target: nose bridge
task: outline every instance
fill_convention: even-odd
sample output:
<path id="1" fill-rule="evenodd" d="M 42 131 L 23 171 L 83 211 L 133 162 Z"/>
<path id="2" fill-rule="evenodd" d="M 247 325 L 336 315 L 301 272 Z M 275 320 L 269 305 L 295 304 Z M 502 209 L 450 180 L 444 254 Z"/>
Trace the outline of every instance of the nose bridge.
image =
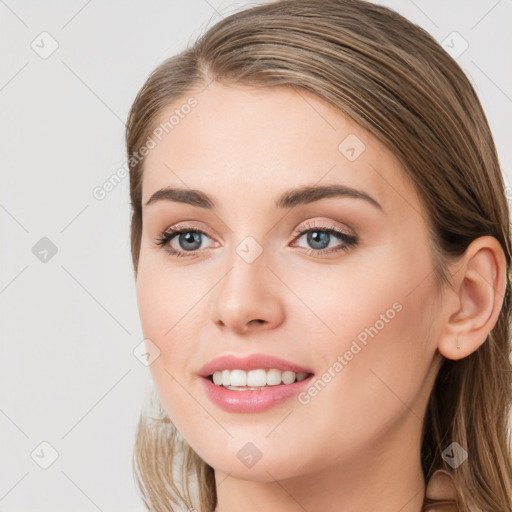
<path id="1" fill-rule="evenodd" d="M 214 321 L 218 322 L 237 330 L 243 331 L 251 321 L 256 320 L 258 324 L 265 323 L 275 323 L 282 313 L 282 306 L 275 284 L 270 281 L 275 278 L 267 267 L 269 260 L 269 248 L 265 249 L 254 237 L 248 235 L 234 249 L 228 263 L 229 267 L 219 285 L 214 303 Z"/>

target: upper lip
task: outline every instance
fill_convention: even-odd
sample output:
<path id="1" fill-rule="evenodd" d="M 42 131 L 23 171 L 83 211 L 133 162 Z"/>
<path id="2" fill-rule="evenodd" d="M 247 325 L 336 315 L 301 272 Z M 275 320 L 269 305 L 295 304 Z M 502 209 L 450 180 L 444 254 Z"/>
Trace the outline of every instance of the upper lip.
<path id="1" fill-rule="evenodd" d="M 310 370 L 302 367 L 294 363 L 266 354 L 253 354 L 243 357 L 239 357 L 232 355 L 226 355 L 215 358 L 202 367 L 198 373 L 201 377 L 208 377 L 216 371 L 239 369 L 247 371 L 257 369 L 274 368 L 283 371 L 291 371 L 297 373 L 314 373 Z"/>

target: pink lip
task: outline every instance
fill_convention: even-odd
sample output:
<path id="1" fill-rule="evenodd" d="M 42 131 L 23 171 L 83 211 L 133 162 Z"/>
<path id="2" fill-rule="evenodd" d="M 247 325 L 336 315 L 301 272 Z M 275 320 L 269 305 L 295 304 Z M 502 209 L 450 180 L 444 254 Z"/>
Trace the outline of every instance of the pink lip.
<path id="1" fill-rule="evenodd" d="M 208 398 L 217 406 L 223 410 L 228 412 L 245 413 L 255 413 L 264 411 L 283 402 L 297 394 L 311 384 L 313 374 L 301 381 L 286 385 L 284 384 L 273 386 L 269 386 L 259 390 L 231 390 L 215 384 L 206 377 L 200 379 L 204 386 Z"/>
<path id="2" fill-rule="evenodd" d="M 292 371 L 296 373 L 313 373 L 313 371 L 299 366 L 295 364 L 273 356 L 265 354 L 251 354 L 250 356 L 241 358 L 231 355 L 227 355 L 215 358 L 200 369 L 198 374 L 203 377 L 207 377 L 216 371 L 239 369 L 247 371 L 257 369 L 269 369 L 274 368 L 283 371 Z"/>
<path id="3" fill-rule="evenodd" d="M 239 369 L 247 371 L 257 369 L 269 369 L 274 368 L 283 371 L 292 371 L 296 373 L 305 373 L 314 374 L 311 370 L 276 357 L 264 354 L 254 354 L 242 358 L 231 355 L 222 356 L 214 359 L 201 368 L 198 373 L 205 388 L 206 394 L 211 401 L 220 408 L 228 412 L 249 413 L 261 412 L 279 404 L 297 394 L 311 383 L 313 375 L 310 375 L 302 381 L 287 385 L 283 384 L 268 387 L 258 390 L 231 390 L 215 384 L 208 377 L 216 371 Z"/>

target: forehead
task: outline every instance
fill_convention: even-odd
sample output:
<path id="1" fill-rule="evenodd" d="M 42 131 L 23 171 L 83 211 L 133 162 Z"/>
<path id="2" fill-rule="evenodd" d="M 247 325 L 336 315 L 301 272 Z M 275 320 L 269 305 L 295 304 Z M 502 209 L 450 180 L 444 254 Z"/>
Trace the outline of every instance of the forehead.
<path id="1" fill-rule="evenodd" d="M 155 191 L 167 186 L 176 186 L 203 190 L 223 201 L 227 192 L 232 196 L 234 186 L 243 196 L 248 193 L 257 200 L 264 200 L 270 194 L 306 185 L 338 183 L 363 190 L 377 199 L 384 208 L 420 209 L 419 201 L 398 160 L 380 141 L 326 101 L 304 91 L 294 90 L 288 87 L 252 88 L 241 86 L 228 86 L 212 83 L 204 89 L 176 99 L 162 112 L 154 126 L 160 129 L 159 136 L 152 135 L 156 145 L 145 158 L 143 182 L 143 205 Z M 194 98 L 196 106 L 184 108 L 190 103 L 190 98 Z"/>

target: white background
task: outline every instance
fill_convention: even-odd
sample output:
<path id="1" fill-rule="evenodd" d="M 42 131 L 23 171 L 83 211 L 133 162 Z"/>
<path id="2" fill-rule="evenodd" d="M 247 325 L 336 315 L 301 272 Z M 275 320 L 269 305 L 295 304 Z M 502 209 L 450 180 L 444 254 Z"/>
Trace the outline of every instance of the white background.
<path id="1" fill-rule="evenodd" d="M 0 395 L 1 456 L 0 477 L 0 512 L 70 511 L 144 511 L 134 484 L 131 461 L 136 421 L 148 387 L 149 371 L 132 353 L 143 338 L 138 317 L 129 243 L 129 183 L 126 177 L 104 200 L 96 200 L 91 193 L 125 163 L 123 140 L 124 122 L 134 97 L 152 69 L 167 57 L 178 52 L 223 16 L 257 2 L 220 2 L 212 0 L 111 1 L 85 0 L 39 2 L 0 0 L 1 39 L 0 96 L 1 107 L 0 148 L 3 184 L 0 189 L 0 215 L 2 248 L 0 295 L 2 339 Z M 427 30 L 440 42 L 456 30 L 470 45 L 457 60 L 473 82 L 492 127 L 507 185 L 512 162 L 511 143 L 512 93 L 512 0 L 397 0 L 384 2 Z M 57 253 L 44 264 L 31 250 L 45 236 L 57 247 Z M 52 453 L 40 442 L 47 441 L 58 453 L 58 459 L 47 469 L 43 469 L 30 457 L 45 462 Z M 59 44 L 57 50 L 45 60 L 31 48 L 32 41 L 49 50 L 53 39 Z M 44 30 L 52 36 L 39 36 Z"/>

